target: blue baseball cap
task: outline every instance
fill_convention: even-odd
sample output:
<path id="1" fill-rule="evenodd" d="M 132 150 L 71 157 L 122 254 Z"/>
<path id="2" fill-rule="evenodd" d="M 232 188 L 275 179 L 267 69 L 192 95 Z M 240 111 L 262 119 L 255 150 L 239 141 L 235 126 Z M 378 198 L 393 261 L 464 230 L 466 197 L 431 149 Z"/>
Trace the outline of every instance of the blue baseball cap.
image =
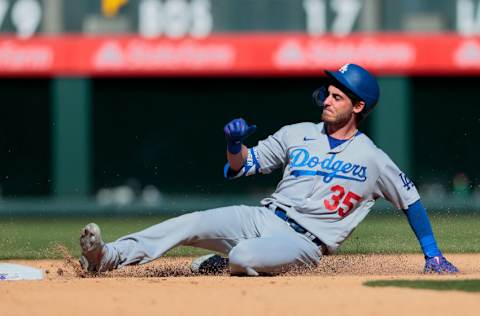
<path id="1" fill-rule="evenodd" d="M 346 64 L 337 71 L 333 71 L 325 70 L 325 73 L 335 82 L 332 84 L 338 83 L 341 87 L 338 88 L 342 90 L 342 87 L 359 99 L 365 102 L 365 111 L 369 111 L 378 103 L 379 97 L 379 87 L 375 77 L 365 69 L 358 65 L 354 64 Z"/>

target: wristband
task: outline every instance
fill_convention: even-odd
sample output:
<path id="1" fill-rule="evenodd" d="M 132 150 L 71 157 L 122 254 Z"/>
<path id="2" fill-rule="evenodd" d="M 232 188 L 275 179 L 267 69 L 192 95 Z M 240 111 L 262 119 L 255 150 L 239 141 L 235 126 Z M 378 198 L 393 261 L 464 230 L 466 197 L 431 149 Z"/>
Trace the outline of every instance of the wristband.
<path id="1" fill-rule="evenodd" d="M 227 142 L 227 149 L 229 153 L 235 155 L 242 151 L 242 142 L 238 141 L 239 142 Z"/>

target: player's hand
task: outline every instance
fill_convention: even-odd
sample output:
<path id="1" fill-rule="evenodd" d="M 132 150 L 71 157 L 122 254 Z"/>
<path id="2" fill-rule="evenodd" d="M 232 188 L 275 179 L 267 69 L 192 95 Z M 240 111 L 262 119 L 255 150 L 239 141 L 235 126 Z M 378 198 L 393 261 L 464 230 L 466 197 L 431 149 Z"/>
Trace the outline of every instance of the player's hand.
<path id="1" fill-rule="evenodd" d="M 224 130 L 225 136 L 228 143 L 234 143 L 241 144 L 245 139 L 256 131 L 256 125 L 251 125 L 249 126 L 243 118 L 239 118 L 231 121 L 225 125 Z"/>
<path id="2" fill-rule="evenodd" d="M 438 256 L 432 257 L 427 257 L 426 260 L 424 271 L 424 273 L 437 273 L 441 274 L 450 273 L 457 273 L 459 272 L 458 268 L 457 268 L 444 257 L 442 255 Z"/>

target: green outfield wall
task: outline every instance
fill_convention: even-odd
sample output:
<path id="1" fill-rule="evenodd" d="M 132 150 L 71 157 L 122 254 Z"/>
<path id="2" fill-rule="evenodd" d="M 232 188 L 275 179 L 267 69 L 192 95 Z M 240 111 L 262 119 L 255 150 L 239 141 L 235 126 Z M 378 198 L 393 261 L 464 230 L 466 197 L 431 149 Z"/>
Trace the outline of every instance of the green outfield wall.
<path id="1" fill-rule="evenodd" d="M 4 101 L 1 116 L 2 136 L 0 161 L 2 168 L 0 185 L 3 199 L 39 197 L 64 199 L 69 197 L 84 198 L 97 194 L 101 189 L 127 185 L 136 196 L 140 196 L 146 186 L 154 186 L 160 193 L 210 196 L 241 194 L 261 195 L 272 191 L 280 177 L 279 173 L 253 179 L 242 179 L 232 182 L 223 180 L 224 147 L 223 125 L 232 118 L 241 117 L 258 125 L 258 131 L 246 143 L 251 145 L 287 124 L 303 121 L 318 121 L 321 112 L 311 103 L 311 92 L 322 83 L 324 78 L 302 78 L 47 78 L 25 79 L 15 78 L 1 79 L 0 91 Z M 480 101 L 475 97 L 478 78 L 382 77 L 380 81 L 382 94 L 379 106 L 360 128 L 370 136 L 406 171 L 418 186 L 432 185 L 433 195 L 456 191 L 462 199 L 475 199 L 475 189 L 478 185 L 480 172 L 477 167 L 476 142 L 479 133 Z"/>

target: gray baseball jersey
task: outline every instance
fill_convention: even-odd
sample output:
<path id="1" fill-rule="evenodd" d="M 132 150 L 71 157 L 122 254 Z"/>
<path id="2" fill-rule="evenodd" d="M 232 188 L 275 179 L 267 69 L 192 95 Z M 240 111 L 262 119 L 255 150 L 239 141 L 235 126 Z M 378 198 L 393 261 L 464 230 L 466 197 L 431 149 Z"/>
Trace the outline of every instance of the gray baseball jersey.
<path id="1" fill-rule="evenodd" d="M 233 206 L 191 213 L 168 220 L 141 231 L 120 238 L 105 245 L 102 266 L 113 268 L 133 264 L 143 264 L 158 258 L 170 249 L 179 245 L 189 245 L 228 254 L 231 272 L 256 275 L 260 272 L 281 272 L 295 265 L 311 267 L 319 263 L 323 251 L 304 234 L 299 234 L 273 212 L 277 206 L 284 209 L 288 215 L 321 240 L 333 252 L 369 212 L 376 199 L 380 197 L 386 198 L 399 208 L 405 209 L 420 198 L 414 186 L 384 152 L 377 148 L 366 135 L 359 133 L 351 139 L 331 150 L 323 124 L 301 123 L 284 127 L 248 151 L 248 157 L 244 166 L 234 177 L 246 176 L 258 173 L 267 174 L 278 168 L 283 168 L 283 177 L 272 196 L 261 201 L 264 206 Z"/>
<path id="2" fill-rule="evenodd" d="M 358 133 L 351 139 L 331 150 L 323 123 L 300 123 L 283 127 L 277 132 L 249 150 L 246 165 L 233 178 L 261 173 L 267 174 L 278 168 L 283 168 L 283 177 L 272 196 L 261 201 L 263 205 L 273 203 L 287 211 L 288 215 L 324 242 L 331 252 L 336 250 L 341 243 L 350 235 L 355 228 L 368 214 L 376 199 L 385 198 L 400 209 L 405 209 L 420 198 L 414 185 L 383 151 L 378 148 L 364 133 Z"/>

